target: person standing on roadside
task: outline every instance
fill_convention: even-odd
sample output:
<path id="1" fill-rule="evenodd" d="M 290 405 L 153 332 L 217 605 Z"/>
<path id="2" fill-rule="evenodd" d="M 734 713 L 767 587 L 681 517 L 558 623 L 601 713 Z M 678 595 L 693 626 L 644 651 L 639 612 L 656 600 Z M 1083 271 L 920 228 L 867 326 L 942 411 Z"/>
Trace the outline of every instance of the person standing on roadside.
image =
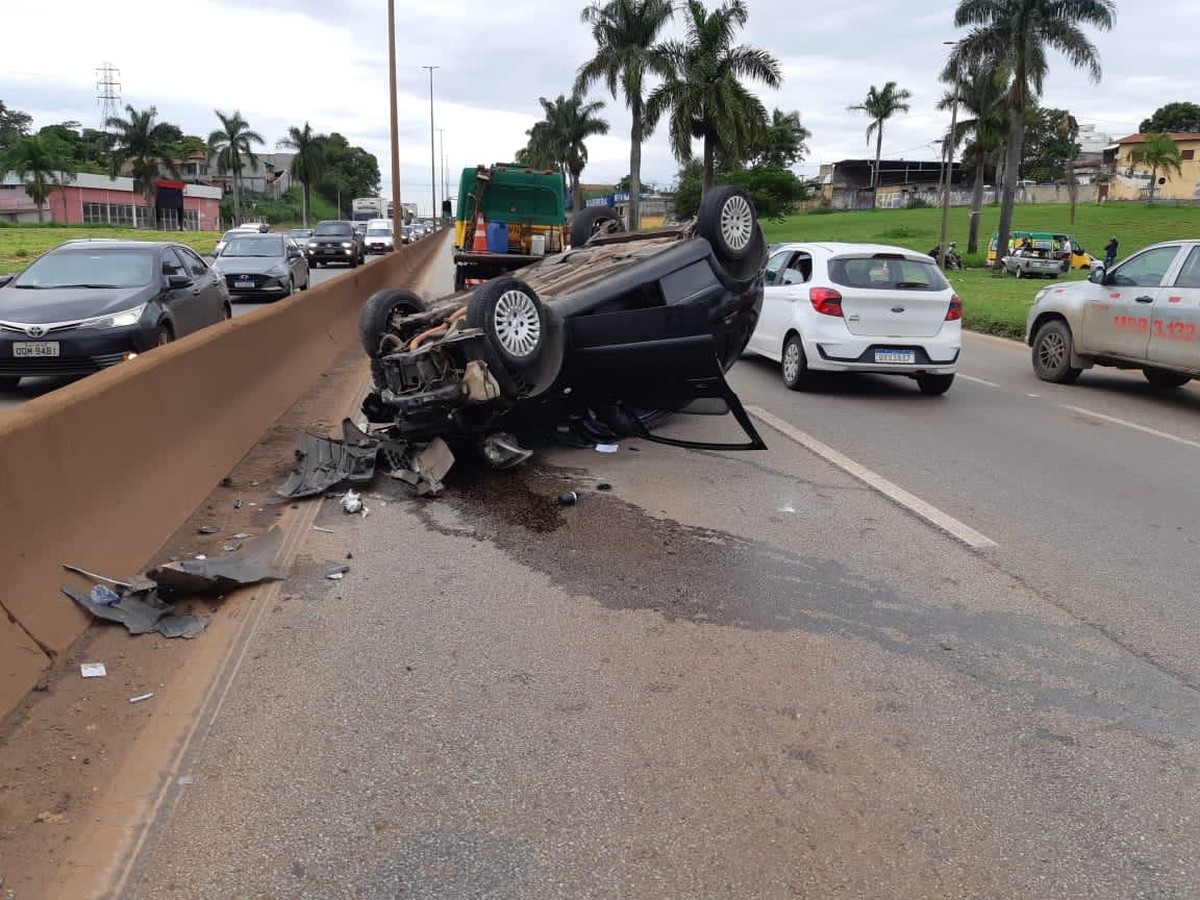
<path id="1" fill-rule="evenodd" d="M 1117 237 L 1114 234 L 1104 248 L 1105 253 L 1104 262 L 1105 269 L 1111 268 L 1115 261 L 1119 244 Z"/>

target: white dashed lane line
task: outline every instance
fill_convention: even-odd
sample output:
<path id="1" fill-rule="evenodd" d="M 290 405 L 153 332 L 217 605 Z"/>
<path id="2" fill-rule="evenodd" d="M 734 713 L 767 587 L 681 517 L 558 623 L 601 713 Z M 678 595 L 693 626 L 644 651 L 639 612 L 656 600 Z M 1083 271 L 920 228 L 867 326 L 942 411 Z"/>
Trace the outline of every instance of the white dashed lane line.
<path id="1" fill-rule="evenodd" d="M 753 416 L 827 461 L 968 546 L 974 548 L 995 547 L 996 543 L 979 532 L 901 488 L 873 471 L 854 461 L 784 420 L 761 408 L 750 405 L 746 410 Z"/>
<path id="2" fill-rule="evenodd" d="M 995 388 L 1000 388 L 999 384 L 985 379 L 974 376 L 972 376 L 959 372 L 958 377 L 972 382 L 981 384 Z"/>
<path id="3" fill-rule="evenodd" d="M 1134 430 L 1193 448 L 1200 448 L 1200 442 L 1195 441 L 1145 426 L 1133 422 L 1075 406 L 1061 404 L 1061 408 L 1086 416 Z"/>

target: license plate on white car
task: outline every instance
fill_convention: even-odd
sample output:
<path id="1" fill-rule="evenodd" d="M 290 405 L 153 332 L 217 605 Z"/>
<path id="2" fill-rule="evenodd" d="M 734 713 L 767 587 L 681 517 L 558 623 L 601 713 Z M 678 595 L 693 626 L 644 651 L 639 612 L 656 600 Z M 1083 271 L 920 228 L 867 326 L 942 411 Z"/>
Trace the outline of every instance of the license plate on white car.
<path id="1" fill-rule="evenodd" d="M 43 342 L 13 342 L 13 356 L 17 358 L 59 357 L 60 353 L 60 342 Z"/>
<path id="2" fill-rule="evenodd" d="M 878 364 L 915 364 L 915 352 L 911 350 L 883 349 L 877 349 L 874 353 L 874 361 Z"/>

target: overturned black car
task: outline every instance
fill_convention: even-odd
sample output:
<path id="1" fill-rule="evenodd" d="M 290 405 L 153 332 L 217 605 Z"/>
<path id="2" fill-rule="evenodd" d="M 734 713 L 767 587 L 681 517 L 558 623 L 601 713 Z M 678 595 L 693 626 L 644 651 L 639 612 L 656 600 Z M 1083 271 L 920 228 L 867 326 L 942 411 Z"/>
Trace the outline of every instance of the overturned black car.
<path id="1" fill-rule="evenodd" d="M 359 318 L 363 346 L 371 358 L 375 387 L 362 404 L 369 423 L 386 424 L 390 436 L 409 443 L 469 438 L 477 444 L 486 463 L 500 467 L 526 458 L 514 435 L 573 422 L 584 426 L 595 441 L 633 436 L 681 446 L 715 449 L 762 449 L 765 445 L 723 375 L 739 357 L 756 325 L 762 302 L 766 245 L 751 199 L 737 187 L 719 187 L 708 192 L 694 221 L 682 227 L 624 234 L 610 209 L 589 207 L 571 223 L 571 250 L 428 305 L 408 290 L 382 290 L 368 299 Z M 648 429 L 666 414 L 690 407 L 732 412 L 748 437 L 747 443 L 731 445 L 690 442 L 653 435 Z"/>

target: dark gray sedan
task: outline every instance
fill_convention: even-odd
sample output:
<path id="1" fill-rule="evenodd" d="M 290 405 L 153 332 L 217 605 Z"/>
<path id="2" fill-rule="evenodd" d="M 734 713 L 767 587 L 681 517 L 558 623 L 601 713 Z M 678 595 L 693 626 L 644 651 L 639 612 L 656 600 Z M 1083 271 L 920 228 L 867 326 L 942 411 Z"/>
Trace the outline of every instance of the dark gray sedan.
<path id="1" fill-rule="evenodd" d="M 16 277 L 0 276 L 0 388 L 13 388 L 23 376 L 90 374 L 231 316 L 229 297 L 223 283 L 200 257 L 188 247 L 174 243 L 102 240 L 69 241 L 43 254 Z"/>
<path id="2" fill-rule="evenodd" d="M 296 290 L 307 290 L 310 282 L 309 265 L 298 245 L 289 236 L 278 234 L 247 234 L 233 237 L 215 258 L 213 266 L 224 280 L 232 298 L 277 299 L 289 296 Z"/>

